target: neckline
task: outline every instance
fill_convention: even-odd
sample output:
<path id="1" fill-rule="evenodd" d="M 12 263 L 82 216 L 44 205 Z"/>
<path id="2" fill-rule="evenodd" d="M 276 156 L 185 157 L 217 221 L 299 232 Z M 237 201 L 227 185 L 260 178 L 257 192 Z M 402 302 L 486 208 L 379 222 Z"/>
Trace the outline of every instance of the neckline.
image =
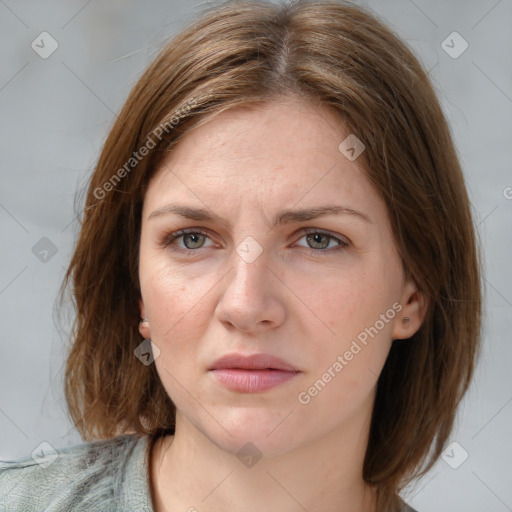
<path id="1" fill-rule="evenodd" d="M 145 471 L 146 497 L 148 504 L 148 512 L 154 512 L 154 508 L 153 503 L 154 498 L 153 494 L 154 486 L 152 471 L 154 451 L 154 447 L 160 436 L 147 436 L 146 445 L 145 455 L 144 460 Z"/>
<path id="2" fill-rule="evenodd" d="M 133 435 L 133 441 L 132 448 L 126 456 L 125 465 L 124 477 L 120 485 L 118 496 L 119 501 L 116 505 L 117 510 L 135 510 L 143 512 L 155 512 L 152 503 L 150 471 L 151 464 L 151 455 L 152 447 L 156 439 L 148 435 L 141 436 Z"/>

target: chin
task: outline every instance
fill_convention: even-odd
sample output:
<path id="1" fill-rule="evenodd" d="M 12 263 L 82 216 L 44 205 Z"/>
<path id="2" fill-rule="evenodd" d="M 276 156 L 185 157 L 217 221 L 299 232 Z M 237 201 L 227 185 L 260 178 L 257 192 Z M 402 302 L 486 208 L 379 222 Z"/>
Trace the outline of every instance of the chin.
<path id="1" fill-rule="evenodd" d="M 272 439 L 268 438 L 264 435 L 250 431 L 243 431 L 231 437 L 227 434 L 221 437 L 210 438 L 213 443 L 220 449 L 237 457 L 244 463 L 247 457 L 252 457 L 256 460 L 262 458 L 274 458 L 285 454 L 293 450 L 298 446 L 290 440 L 289 436 L 282 437 L 277 435 Z"/>
<path id="2" fill-rule="evenodd" d="M 269 414 L 265 416 L 260 409 L 237 410 L 235 416 L 224 415 L 222 422 L 222 427 L 217 423 L 209 418 L 208 425 L 201 429 L 211 442 L 224 451 L 239 457 L 246 454 L 268 458 L 282 455 L 294 449 L 304 441 L 297 439 L 298 434 L 303 439 L 305 432 L 291 424 L 287 424 L 287 420 L 283 421 L 284 416 Z"/>

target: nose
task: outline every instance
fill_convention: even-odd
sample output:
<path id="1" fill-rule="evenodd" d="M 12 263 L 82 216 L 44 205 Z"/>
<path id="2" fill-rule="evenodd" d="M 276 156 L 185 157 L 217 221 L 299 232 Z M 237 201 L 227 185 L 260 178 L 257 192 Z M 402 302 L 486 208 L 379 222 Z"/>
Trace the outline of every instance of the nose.
<path id="1" fill-rule="evenodd" d="M 233 268 L 227 274 L 224 280 L 224 288 L 215 312 L 216 318 L 229 329 L 236 329 L 248 334 L 252 334 L 276 328 L 284 322 L 286 314 L 283 285 L 277 277 L 274 270 L 268 265 L 268 261 L 262 254 L 254 261 L 248 262 L 234 252 L 233 257 Z"/>

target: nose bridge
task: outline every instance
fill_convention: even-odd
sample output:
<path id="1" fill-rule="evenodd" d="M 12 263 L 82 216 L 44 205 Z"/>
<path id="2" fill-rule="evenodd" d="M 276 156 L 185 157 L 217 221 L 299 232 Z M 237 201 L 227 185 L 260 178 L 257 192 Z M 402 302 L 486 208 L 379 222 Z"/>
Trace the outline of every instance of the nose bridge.
<path id="1" fill-rule="evenodd" d="M 268 217 L 265 213 L 265 205 L 261 200 L 261 196 L 254 195 L 250 190 L 246 190 L 245 197 L 241 196 L 237 208 L 237 214 L 233 230 L 235 244 L 231 263 L 234 267 L 229 278 L 230 286 L 235 293 L 243 293 L 247 296 L 253 295 L 253 300 L 257 300 L 256 294 L 262 301 L 265 295 L 273 293 L 273 283 L 271 267 L 273 266 L 272 249 L 272 229 L 269 223 Z M 270 194 L 266 194 L 267 200 Z"/>
<path id="2" fill-rule="evenodd" d="M 234 250 L 232 256 L 232 267 L 226 278 L 226 282 L 216 310 L 216 315 L 221 322 L 228 323 L 245 332 L 250 332 L 264 326 L 277 326 L 284 320 L 284 305 L 279 295 L 279 291 L 276 287 L 269 264 L 271 265 L 271 257 L 253 237 L 246 237 Z"/>
<path id="3" fill-rule="evenodd" d="M 269 271 L 268 264 L 269 264 L 268 251 L 264 252 L 262 245 L 251 236 L 249 236 L 237 245 L 233 254 L 232 263 L 234 268 L 230 280 L 230 285 L 235 292 L 242 292 L 248 294 L 258 293 L 269 289 L 268 276 Z"/>

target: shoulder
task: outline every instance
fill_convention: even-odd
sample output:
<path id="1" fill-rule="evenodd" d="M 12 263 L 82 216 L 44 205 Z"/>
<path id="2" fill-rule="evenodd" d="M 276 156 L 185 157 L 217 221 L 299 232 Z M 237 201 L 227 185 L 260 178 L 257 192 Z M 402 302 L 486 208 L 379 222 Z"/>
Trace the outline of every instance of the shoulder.
<path id="1" fill-rule="evenodd" d="M 117 492 L 124 481 L 128 460 L 138 446 L 139 460 L 144 452 L 141 448 L 147 439 L 132 435 L 124 435 L 112 439 L 89 442 L 52 451 L 46 451 L 9 461 L 0 461 L 0 511 L 43 510 L 50 509 L 56 512 L 74 510 L 109 510 Z"/>

